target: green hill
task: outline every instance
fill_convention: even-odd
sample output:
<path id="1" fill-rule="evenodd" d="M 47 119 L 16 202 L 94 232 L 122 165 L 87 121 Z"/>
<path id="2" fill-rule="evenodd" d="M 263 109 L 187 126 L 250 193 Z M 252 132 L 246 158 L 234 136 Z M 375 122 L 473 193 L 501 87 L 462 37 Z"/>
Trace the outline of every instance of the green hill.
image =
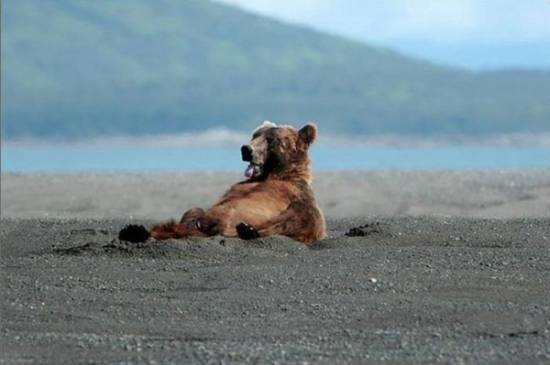
<path id="1" fill-rule="evenodd" d="M 316 120 L 324 130 L 346 134 L 389 133 L 424 134 L 475 134 L 550 131 L 550 71 L 511 71 L 476 73 L 442 67 L 406 57 L 396 53 L 258 16 L 221 4 L 204 0 L 128 0 L 106 1 L 70 0 L 2 0 L 2 129 L 5 137 L 85 137 L 103 135 L 166 133 L 197 130 L 220 126 L 249 131 L 260 120 L 295 121 Z"/>

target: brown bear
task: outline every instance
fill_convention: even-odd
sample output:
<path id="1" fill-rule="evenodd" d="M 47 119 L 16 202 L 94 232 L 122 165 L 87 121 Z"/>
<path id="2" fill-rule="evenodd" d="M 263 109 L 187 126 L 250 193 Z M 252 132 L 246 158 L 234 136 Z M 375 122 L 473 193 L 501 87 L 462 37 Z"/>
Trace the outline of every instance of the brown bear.
<path id="1" fill-rule="evenodd" d="M 191 236 L 209 236 L 218 235 L 248 239 L 273 235 L 284 235 L 307 244 L 325 238 L 325 221 L 322 213 L 316 202 L 311 186 L 312 179 L 308 151 L 317 134 L 317 127 L 313 124 L 308 124 L 299 130 L 290 126 L 279 126 L 266 121 L 254 131 L 251 142 L 241 148 L 242 159 L 250 163 L 245 171 L 246 180 L 233 185 L 210 209 L 193 208 L 184 213 L 179 223 L 173 221 L 151 227 L 150 236 L 158 240 Z"/>

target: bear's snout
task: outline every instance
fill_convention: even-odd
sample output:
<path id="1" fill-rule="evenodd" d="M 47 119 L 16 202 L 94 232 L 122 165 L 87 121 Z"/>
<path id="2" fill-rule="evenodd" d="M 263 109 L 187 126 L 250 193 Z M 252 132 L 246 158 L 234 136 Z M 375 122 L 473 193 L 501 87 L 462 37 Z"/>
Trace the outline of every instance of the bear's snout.
<path id="1" fill-rule="evenodd" d="M 247 162 L 251 162 L 252 160 L 252 150 L 251 146 L 247 145 L 243 145 L 241 148 L 242 160 Z"/>

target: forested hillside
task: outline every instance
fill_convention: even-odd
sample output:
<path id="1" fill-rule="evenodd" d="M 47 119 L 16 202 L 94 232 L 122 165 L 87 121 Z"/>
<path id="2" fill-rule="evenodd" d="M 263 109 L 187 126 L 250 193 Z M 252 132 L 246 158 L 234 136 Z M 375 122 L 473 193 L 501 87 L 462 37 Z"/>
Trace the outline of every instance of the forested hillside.
<path id="1" fill-rule="evenodd" d="M 135 135 L 199 130 L 220 126 L 249 131 L 260 120 L 297 121 L 315 120 L 323 130 L 345 134 L 399 133 L 404 134 L 475 134 L 550 131 L 550 71 L 510 71 L 475 73 L 442 67 L 403 56 L 396 53 L 257 16 L 225 5 L 204 0 L 128 0 L 106 1 L 71 0 L 2 0 L 2 96 L 2 128 L 4 137 L 88 137 L 102 135 Z"/>

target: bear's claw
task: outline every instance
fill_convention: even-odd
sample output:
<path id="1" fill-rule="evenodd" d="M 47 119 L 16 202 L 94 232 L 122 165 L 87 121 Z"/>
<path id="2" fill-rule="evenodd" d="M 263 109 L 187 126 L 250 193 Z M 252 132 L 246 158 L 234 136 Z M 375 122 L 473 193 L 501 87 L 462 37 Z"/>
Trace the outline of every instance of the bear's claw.
<path id="1" fill-rule="evenodd" d="M 248 224 L 243 222 L 237 225 L 236 228 L 239 238 L 246 240 L 253 239 L 260 237 L 259 233 L 258 232 L 255 228 Z"/>

